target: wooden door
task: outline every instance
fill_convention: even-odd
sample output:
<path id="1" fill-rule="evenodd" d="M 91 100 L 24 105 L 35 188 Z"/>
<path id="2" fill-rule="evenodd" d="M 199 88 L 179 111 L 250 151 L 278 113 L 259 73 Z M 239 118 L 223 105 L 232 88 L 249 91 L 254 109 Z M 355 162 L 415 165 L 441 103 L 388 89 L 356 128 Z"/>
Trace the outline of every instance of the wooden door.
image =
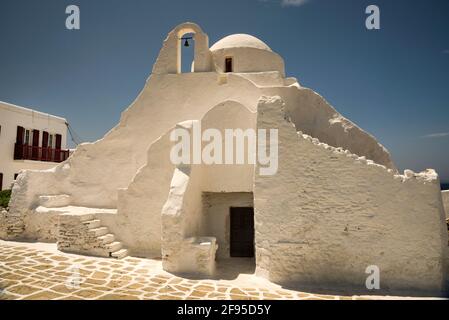
<path id="1" fill-rule="evenodd" d="M 251 207 L 232 207 L 230 210 L 230 257 L 254 257 L 254 209 Z"/>

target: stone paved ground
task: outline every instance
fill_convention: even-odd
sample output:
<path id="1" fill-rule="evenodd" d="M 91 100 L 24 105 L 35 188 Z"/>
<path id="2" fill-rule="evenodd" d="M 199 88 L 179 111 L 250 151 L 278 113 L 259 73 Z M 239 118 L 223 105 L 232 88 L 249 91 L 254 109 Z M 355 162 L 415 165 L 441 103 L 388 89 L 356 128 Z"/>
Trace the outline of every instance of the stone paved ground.
<path id="1" fill-rule="evenodd" d="M 283 289 L 276 285 L 251 273 L 235 275 L 229 279 L 209 280 L 197 280 L 178 277 L 163 271 L 160 260 L 134 258 L 130 257 L 120 260 L 90 257 L 68 254 L 57 251 L 54 244 L 7 242 L 0 240 L 0 299 L 159 299 L 298 299 L 302 300 L 317 299 L 394 299 L 394 297 L 320 295 Z"/>

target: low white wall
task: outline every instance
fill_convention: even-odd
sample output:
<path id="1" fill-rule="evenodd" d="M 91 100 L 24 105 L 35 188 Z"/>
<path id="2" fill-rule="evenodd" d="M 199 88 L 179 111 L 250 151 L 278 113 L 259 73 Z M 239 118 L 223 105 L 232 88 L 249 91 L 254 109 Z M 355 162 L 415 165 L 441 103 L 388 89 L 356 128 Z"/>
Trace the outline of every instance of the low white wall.
<path id="1" fill-rule="evenodd" d="M 417 174 L 407 171 L 406 176 L 395 175 L 392 171 L 343 150 L 330 147 L 297 132 L 282 110 L 282 102 L 279 98 L 265 99 L 258 104 L 258 128 L 279 128 L 279 170 L 275 176 L 256 176 L 254 189 L 257 269 L 259 273 L 276 282 L 315 288 L 340 288 L 372 294 L 383 292 L 423 294 L 441 294 L 448 271 L 444 261 L 448 256 L 448 238 L 439 188 L 439 180 L 433 171 Z M 367 275 L 365 271 L 370 264 L 380 267 L 380 291 L 368 291 L 365 286 Z"/>
<path id="2" fill-rule="evenodd" d="M 295 125 L 297 129 L 320 140 L 320 141 L 335 147 L 341 147 L 350 151 L 360 156 L 364 156 L 368 159 L 392 169 L 396 170 L 396 167 L 392 160 L 388 150 L 371 135 L 363 130 L 354 123 L 344 117 L 339 113 L 319 94 L 310 89 L 302 87 L 298 88 L 294 86 L 289 87 L 269 88 L 264 89 L 263 94 L 269 96 L 280 96 L 284 102 L 287 115 Z"/>
<path id="3" fill-rule="evenodd" d="M 203 221 L 204 223 L 202 208 L 202 195 L 200 186 L 201 176 L 201 171 L 199 166 L 183 166 L 175 169 L 173 175 L 170 186 L 170 192 L 167 200 L 162 210 L 162 252 L 163 266 L 164 270 L 177 273 L 202 274 L 206 275 L 213 273 L 215 262 L 215 240 L 211 241 L 209 245 L 201 246 L 199 236 Z"/>
<path id="4" fill-rule="evenodd" d="M 241 76 L 249 80 L 257 86 L 260 87 L 273 87 L 277 86 L 277 87 L 286 85 L 286 81 L 287 82 L 283 75 L 278 71 L 272 71 L 271 72 L 267 72 L 245 73 L 239 73 L 239 76 Z"/>

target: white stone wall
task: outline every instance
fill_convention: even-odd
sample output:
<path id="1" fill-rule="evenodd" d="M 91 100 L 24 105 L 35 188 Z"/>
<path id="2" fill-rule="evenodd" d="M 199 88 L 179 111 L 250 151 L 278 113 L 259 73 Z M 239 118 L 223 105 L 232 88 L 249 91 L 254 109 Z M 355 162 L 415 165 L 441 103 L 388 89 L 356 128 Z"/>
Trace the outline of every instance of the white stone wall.
<path id="1" fill-rule="evenodd" d="M 21 126 L 28 130 L 36 129 L 40 131 L 39 140 L 39 146 L 42 146 L 42 132 L 46 131 L 52 134 L 61 134 L 62 138 L 61 145 L 62 149 L 66 149 L 67 128 L 65 124 L 66 120 L 62 118 L 3 102 L 0 102 L 0 124 L 1 128 L 0 135 L 0 173 L 3 173 L 3 189 L 10 189 L 14 180 L 14 175 L 25 169 L 47 169 L 56 166 L 58 163 L 50 162 L 23 160 L 14 160 L 14 148 L 16 140 L 17 130 L 17 126 Z M 32 133 L 30 133 L 30 138 L 32 142 Z"/>
<path id="2" fill-rule="evenodd" d="M 287 81 L 286 80 L 282 74 L 278 71 L 273 71 L 269 72 L 265 72 L 245 73 L 240 73 L 239 76 L 241 76 L 249 80 L 259 87 L 276 87 L 285 86 Z"/>
<path id="3" fill-rule="evenodd" d="M 177 273 L 202 274 L 210 274 L 214 272 L 215 254 L 215 238 L 203 247 L 207 250 L 201 250 L 199 234 L 203 220 L 202 205 L 202 195 L 200 185 L 201 177 L 201 173 L 198 166 L 182 166 L 175 169 L 173 175 L 170 186 L 170 192 L 167 200 L 162 210 L 162 250 L 163 268 L 167 271 Z"/>
<path id="4" fill-rule="evenodd" d="M 354 123 L 345 118 L 334 109 L 322 96 L 310 89 L 302 87 L 298 88 L 294 86 L 285 86 L 274 88 L 265 88 L 263 94 L 269 96 L 280 96 L 285 104 L 285 109 L 287 114 L 295 125 L 297 129 L 320 140 L 320 141 L 335 147 L 341 147 L 375 162 L 384 165 L 389 168 L 396 170 L 395 164 L 393 162 L 388 151 L 371 135 L 363 130 Z"/>
<path id="5" fill-rule="evenodd" d="M 275 176 L 256 176 L 254 188 L 257 269 L 260 274 L 276 282 L 288 284 L 298 284 L 302 287 L 347 289 L 353 292 L 377 293 L 365 289 L 366 268 L 371 265 L 379 266 L 381 292 L 393 292 L 441 294 L 448 271 L 445 261 L 448 257 L 447 234 L 437 175 L 432 171 L 415 174 L 407 170 L 404 175 L 395 175 L 393 171 L 342 149 L 335 149 L 298 132 L 286 116 L 286 110 L 280 97 L 261 100 L 258 110 L 258 128 L 279 128 L 279 170 Z"/>
<path id="6" fill-rule="evenodd" d="M 147 163 L 137 173 L 128 187 L 119 190 L 118 217 L 105 215 L 101 217 L 102 222 L 122 241 L 132 254 L 148 256 L 160 255 L 161 239 L 161 210 L 166 201 L 175 167 L 170 160 L 170 151 L 174 144 L 169 138 L 171 132 L 175 126 L 153 143 L 149 149 Z M 198 192 L 251 192 L 253 180 L 253 165 L 209 165 L 200 167 L 201 176 L 198 187 Z M 255 115 L 242 105 L 234 101 L 227 101 L 217 105 L 205 114 L 201 122 L 201 129 L 215 128 L 224 131 L 224 129 L 240 128 L 244 130 L 255 127 Z M 188 127 L 192 125 L 191 121 L 179 124 L 175 127 Z"/>

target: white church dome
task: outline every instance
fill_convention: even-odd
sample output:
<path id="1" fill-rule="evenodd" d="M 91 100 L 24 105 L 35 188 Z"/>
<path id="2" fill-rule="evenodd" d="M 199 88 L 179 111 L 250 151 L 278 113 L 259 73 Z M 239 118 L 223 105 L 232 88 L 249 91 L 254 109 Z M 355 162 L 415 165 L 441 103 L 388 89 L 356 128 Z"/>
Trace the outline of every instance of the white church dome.
<path id="1" fill-rule="evenodd" d="M 212 51 L 223 49 L 232 48 L 254 48 L 268 51 L 272 51 L 269 46 L 259 39 L 251 35 L 245 34 L 235 34 L 224 37 L 213 45 L 210 49 Z"/>

